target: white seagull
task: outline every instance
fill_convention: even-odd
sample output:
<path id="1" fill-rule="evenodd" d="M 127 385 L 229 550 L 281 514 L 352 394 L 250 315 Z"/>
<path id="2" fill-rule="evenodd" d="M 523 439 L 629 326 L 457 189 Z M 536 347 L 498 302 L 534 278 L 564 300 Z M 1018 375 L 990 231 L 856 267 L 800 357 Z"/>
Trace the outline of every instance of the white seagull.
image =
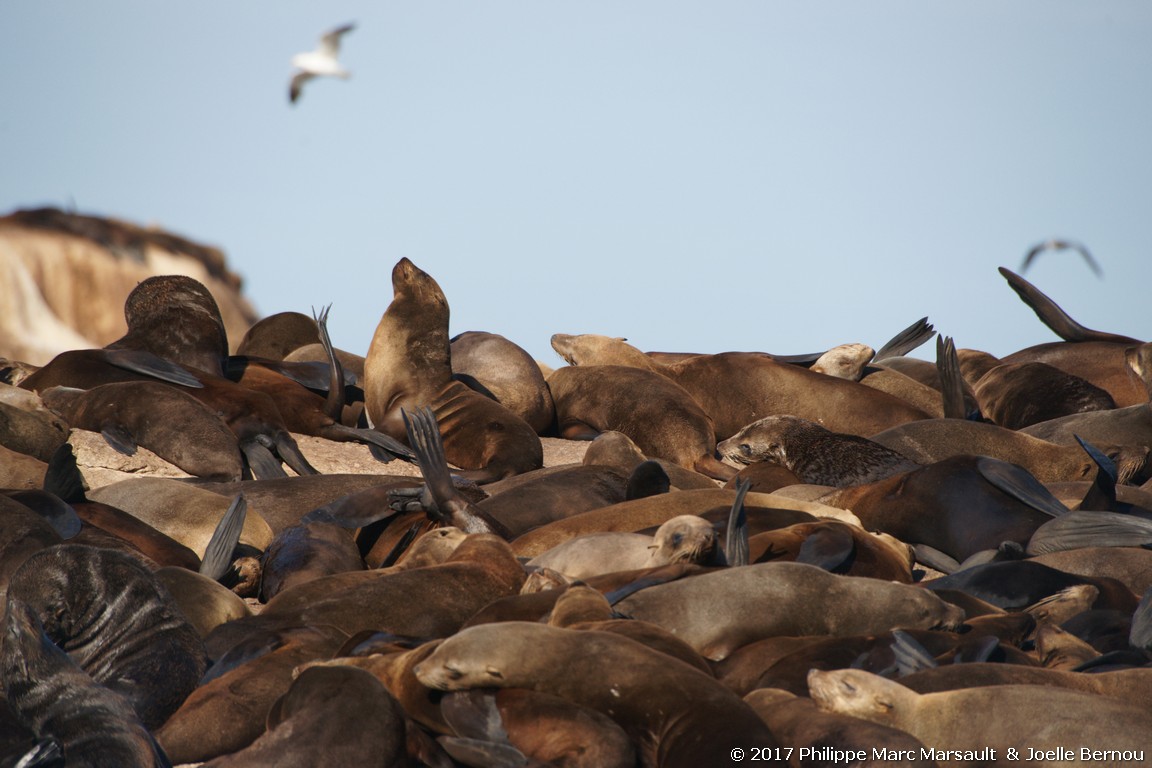
<path id="1" fill-rule="evenodd" d="M 347 79 L 351 76 L 350 72 L 342 68 L 338 60 L 340 41 L 342 36 L 354 29 L 354 24 L 349 23 L 329 31 L 320 38 L 319 46 L 314 51 L 296 54 L 291 60 L 291 65 L 297 69 L 291 80 L 289 97 L 291 103 L 295 103 L 300 96 L 304 83 L 318 76 L 332 76 Z"/>

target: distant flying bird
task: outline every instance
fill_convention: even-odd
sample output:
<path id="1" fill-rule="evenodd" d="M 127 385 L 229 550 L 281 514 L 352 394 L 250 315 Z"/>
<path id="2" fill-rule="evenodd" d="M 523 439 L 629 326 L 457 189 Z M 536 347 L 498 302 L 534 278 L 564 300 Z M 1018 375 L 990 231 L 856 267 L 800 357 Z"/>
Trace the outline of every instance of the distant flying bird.
<path id="1" fill-rule="evenodd" d="M 1037 255 L 1046 250 L 1062 250 L 1071 249 L 1079 252 L 1096 275 L 1102 278 L 1102 270 L 1087 248 L 1078 242 L 1053 238 L 1037 244 L 1026 254 L 1020 270 L 1022 275 Z"/>
<path id="2" fill-rule="evenodd" d="M 322 36 L 316 50 L 309 52 L 296 54 L 290 61 L 297 70 L 291 80 L 289 97 L 292 104 L 299 99 L 304 84 L 315 77 L 324 76 L 332 76 L 347 79 L 351 76 L 350 72 L 342 68 L 338 60 L 341 37 L 354 29 L 354 24 L 350 23 L 331 30 Z"/>

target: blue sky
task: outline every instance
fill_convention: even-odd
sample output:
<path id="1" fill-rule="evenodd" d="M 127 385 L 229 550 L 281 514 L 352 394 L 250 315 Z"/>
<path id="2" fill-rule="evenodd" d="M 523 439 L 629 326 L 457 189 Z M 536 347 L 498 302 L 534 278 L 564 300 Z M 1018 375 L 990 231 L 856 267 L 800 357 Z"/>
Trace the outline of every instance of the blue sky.
<path id="1" fill-rule="evenodd" d="M 375 3 L 256 0 L 188 4 L 22 0 L 0 4 L 0 211 L 50 204 L 152 224 L 223 248 L 261 314 L 333 304 L 329 326 L 336 345 L 363 354 L 391 296 L 390 267 L 404 255 L 438 279 L 452 307 L 452 333 L 479 329 L 504 334 L 546 363 L 560 364 L 547 342 L 553 332 L 623 335 L 645 350 L 803 353 L 857 341 L 877 346 L 921 315 L 962 346 L 999 354 L 1054 339 L 995 272 L 998 265 L 1016 269 L 1031 244 L 1055 235 L 1085 242 L 1104 268 L 1100 280 L 1071 252 L 1047 254 L 1025 275 L 1086 326 L 1152 339 L 1146 306 L 1152 270 L 1152 4 L 1140 1 L 808 2 L 626 0 Z M 341 51 L 352 80 L 310 82 L 297 106 L 288 105 L 289 58 L 314 46 L 320 33 L 349 20 L 357 23 Z"/>

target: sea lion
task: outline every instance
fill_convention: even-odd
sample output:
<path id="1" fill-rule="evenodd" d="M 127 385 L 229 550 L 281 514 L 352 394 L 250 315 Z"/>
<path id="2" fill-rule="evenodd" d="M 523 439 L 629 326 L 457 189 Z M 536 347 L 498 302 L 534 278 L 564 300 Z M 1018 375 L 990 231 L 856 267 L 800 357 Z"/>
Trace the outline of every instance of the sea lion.
<path id="1" fill-rule="evenodd" d="M 143 446 L 191 475 L 218 482 L 237 481 L 241 479 L 243 464 L 236 436 L 220 418 L 199 400 L 187 393 L 165 383 L 149 381 L 132 381 L 101 385 L 88 390 L 81 390 L 69 387 L 55 387 L 44 390 L 42 396 L 45 404 L 75 428 L 101 433 L 113 448 L 126 455 L 134 455 L 137 446 Z"/>
<path id="2" fill-rule="evenodd" d="M 630 437 L 614 430 L 601 433 L 589 444 L 582 460 L 583 465 L 613 466 L 630 472 L 643 462 L 651 460 L 657 462 L 668 476 L 671 486 L 680 490 L 704 488 L 714 488 L 716 484 L 714 480 L 694 471 L 685 468 L 671 461 L 645 455 Z"/>
<path id="3" fill-rule="evenodd" d="M 401 410 L 413 411 L 426 405 L 434 411 L 442 433 L 449 463 L 461 468 L 469 478 L 482 484 L 543 466 L 543 450 L 537 433 L 525 421 L 500 404 L 472 390 L 452 377 L 448 332 L 449 316 L 448 302 L 436 281 L 405 258 L 397 263 L 392 272 L 394 299 L 382 315 L 366 357 L 364 386 L 366 411 L 374 427 L 400 441 L 407 437 Z"/>
<path id="4" fill-rule="evenodd" d="M 1011 747 L 1043 765 L 1058 765 L 1062 758 L 1036 755 L 1045 750 L 1075 750 L 1104 751 L 1092 764 L 1120 767 L 1142 758 L 1122 750 L 1144 751 L 1148 746 L 1148 734 L 1152 728 L 1152 713 L 1104 696 L 1046 686 L 1011 685 L 925 694 L 918 694 L 896 682 L 859 670 L 848 669 L 824 672 L 814 670 L 809 675 L 810 695 L 821 709 L 839 712 L 904 730 L 935 751 L 962 752 L 951 757 L 965 760 L 964 752 L 969 752 L 968 761 L 993 760 Z M 991 750 L 981 758 L 980 751 Z"/>
<path id="5" fill-rule="evenodd" d="M 717 450 L 726 462 L 739 465 L 762 461 L 772 461 L 792 471 L 803 483 L 841 487 L 870 483 L 893 475 L 917 469 L 921 466 L 902 454 L 865 438 L 854 435 L 833 433 L 815 422 L 793 416 L 782 415 L 766 417 L 746 426 L 732 437 L 718 444 Z"/>
<path id="6" fill-rule="evenodd" d="M 812 565 L 777 561 L 712 572 L 641 590 L 616 604 L 618 613 L 657 624 L 673 631 L 709 660 L 720 660 L 742 645 L 773 635 L 851 635 L 876 633 L 899 627 L 908 628 L 956 627 L 963 621 L 963 611 L 917 587 L 865 578 L 834 575 Z M 752 606 L 772 605 L 772 611 L 761 611 Z"/>
<path id="7" fill-rule="evenodd" d="M 268 713 L 268 730 L 249 746 L 231 755 L 219 757 L 204 765 L 214 768 L 238 768 L 255 765 L 273 765 L 288 768 L 308 768 L 325 764 L 347 765 L 362 764 L 368 757 L 382 765 L 397 765 L 406 759 L 405 719 L 403 711 L 397 701 L 379 681 L 369 673 L 349 666 L 327 666 L 304 669 Z"/>
<path id="8" fill-rule="evenodd" d="M 9 598 L 6 609 L 3 644 L 0 654 L 0 679 L 4 681 L 5 697 L 21 721 L 38 737 L 55 740 L 69 765 L 115 768 L 163 768 L 171 764 L 123 696 L 96 682 L 44 633 L 36 611 L 18 599 Z"/>
<path id="9" fill-rule="evenodd" d="M 366 566 L 357 548 L 351 531 L 341 525 L 332 522 L 315 521 L 290 527 L 279 531 L 261 555 L 261 569 L 260 598 L 265 603 L 285 588 L 333 573 L 363 570 Z"/>
<path id="10" fill-rule="evenodd" d="M 237 346 L 237 355 L 283 360 L 296 349 L 312 344 L 319 344 L 320 340 L 314 320 L 303 313 L 291 311 L 286 311 L 271 315 L 260 320 L 250 327 Z"/>
<path id="11" fill-rule="evenodd" d="M 251 611 L 244 600 L 215 580 L 185 568 L 173 566 L 163 566 L 153 573 L 174 600 L 177 608 L 193 627 L 201 638 L 207 637 L 214 628 L 228 621 L 251 615 Z"/>
<path id="12" fill-rule="evenodd" d="M 1042 554 L 1030 558 L 1035 562 L 1051 567 L 1066 573 L 1085 576 L 1114 578 L 1123 583 L 1136 594 L 1143 595 L 1152 585 L 1152 551 L 1136 547 L 1085 547 Z"/>
<path id="13" fill-rule="evenodd" d="M 825 352 L 809 367 L 811 371 L 851 381 L 860 381 L 863 375 L 865 366 L 875 357 L 875 350 L 866 344 L 858 343 L 841 344 Z"/>
<path id="14" fill-rule="evenodd" d="M 996 663 L 978 662 L 960 665 L 945 665 L 916 672 L 901 678 L 899 682 L 917 693 L 932 693 L 964 688 L 1006 685 L 1044 685 L 1062 687 L 1116 698 L 1152 711 L 1152 668 L 1142 668 L 1086 674 L 1035 666 L 1009 665 Z"/>
<path id="15" fill-rule="evenodd" d="M 1138 598 L 1122 583 L 1110 578 L 1098 578 L 1068 574 L 1029 560 L 1015 561 L 986 563 L 969 567 L 950 575 L 924 581 L 921 585 L 929 590 L 950 589 L 962 591 L 1006 610 L 1022 610 L 1069 587 L 1081 584 L 1090 584 L 1100 590 L 1094 608 L 1113 608 L 1131 613 L 1138 605 Z"/>
<path id="16" fill-rule="evenodd" d="M 721 480 L 728 480 L 736 471 L 715 459 L 716 439 L 712 421 L 689 393 L 669 379 L 652 371 L 625 366 L 584 366 L 560 367 L 547 379 L 556 408 L 558 434 L 565 439 L 592 439 L 606 431 L 624 432 L 645 454 L 673 461 L 681 466 Z"/>
<path id="17" fill-rule="evenodd" d="M 494 399 L 519 416 L 540 434 L 548 433 L 554 424 L 555 412 L 551 394 L 541 370 L 529 354 L 513 342 L 500 335 L 486 332 L 469 331 L 457 335 L 450 340 L 450 351 L 453 376 L 473 389 Z"/>
<path id="18" fill-rule="evenodd" d="M 974 391 L 983 415 L 999 426 L 1014 430 L 1070 414 L 1114 409 L 1117 405 L 1108 392 L 1081 378 L 1044 363 L 1033 362 L 1003 363 L 991 369 L 975 384 Z"/>
<path id="19" fill-rule="evenodd" d="M 8 449 L 47 462 L 57 448 L 68 439 L 69 425 L 43 403 L 37 394 L 10 384 L 0 384 L 0 444 Z"/>
<path id="20" fill-rule="evenodd" d="M 553 335 L 552 347 L 572 365 L 624 365 L 652 370 L 666 376 L 684 388 L 712 420 L 717 440 L 727 439 L 749 423 L 769 415 L 790 414 L 815 421 L 834 431 L 867 436 L 904 422 L 930 418 L 928 414 L 892 396 L 855 382 L 822 375 L 759 353 L 727 353 L 693 356 L 671 365 L 662 365 L 620 339 L 591 335 L 573 336 Z"/>
<path id="21" fill-rule="evenodd" d="M 136 710 L 141 721 L 149 728 L 159 727 L 196 686 L 207 665 L 202 640 L 180 612 L 168 591 L 137 560 L 119 552 L 74 544 L 59 544 L 30 556 L 10 580 L 9 597 L 27 604 L 39 617 L 45 633 L 97 682 L 122 695 Z"/>
<path id="22" fill-rule="evenodd" d="M 887 534 L 871 532 L 836 520 L 821 520 L 810 523 L 800 523 L 770 531 L 761 532 L 749 537 L 750 562 L 767 562 L 781 559 L 807 563 L 831 572 L 855 576 L 864 576 L 912 584 L 914 557 L 912 547 Z"/>
<path id="23" fill-rule="evenodd" d="M 513 622 L 472 627 L 444 641 L 415 671 L 419 680 L 430 688 L 449 691 L 485 687 L 518 687 L 554 694 L 608 715 L 624 729 L 638 746 L 643 765 L 680 766 L 715 765 L 727 761 L 735 743 L 776 746 L 776 738 L 746 704 L 708 675 L 629 639 L 609 633 L 562 629 L 531 623 Z"/>

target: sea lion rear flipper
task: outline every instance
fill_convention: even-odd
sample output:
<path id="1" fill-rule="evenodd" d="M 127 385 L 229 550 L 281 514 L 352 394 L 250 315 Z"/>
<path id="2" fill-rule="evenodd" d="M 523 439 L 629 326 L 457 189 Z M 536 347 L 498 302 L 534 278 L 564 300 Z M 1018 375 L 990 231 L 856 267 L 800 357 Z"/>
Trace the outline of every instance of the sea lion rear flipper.
<path id="1" fill-rule="evenodd" d="M 199 571 L 203 575 L 218 581 L 229 569 L 232 563 L 232 555 L 239 542 L 246 518 L 247 503 L 243 494 L 239 494 L 234 499 L 218 524 L 205 550 Z"/>
<path id="2" fill-rule="evenodd" d="M 336 422 L 340 423 L 345 402 L 344 394 L 345 388 L 344 372 L 342 366 L 336 357 L 327 328 L 327 319 L 331 304 L 317 313 L 313 307 L 313 316 L 321 343 L 329 363 L 330 377 L 327 396 L 322 411 Z"/>
<path id="3" fill-rule="evenodd" d="M 1149 547 L 1152 543 L 1152 521 L 1135 515 L 1096 511 L 1073 511 L 1040 525 L 1032 535 L 1025 551 L 1031 556 L 1057 551 L 1087 547 L 1119 546 L 1124 547 Z"/>
<path id="4" fill-rule="evenodd" d="M 398 458 L 414 463 L 417 457 L 409 448 L 385 433 L 372 429 L 365 429 L 349 427 L 337 423 L 324 427 L 324 437 L 331 439 L 338 437 L 352 441 L 363 443 L 367 445 L 372 456 L 379 461 L 386 463 Z"/>
<path id="5" fill-rule="evenodd" d="M 108 424 L 103 426 L 100 432 L 109 446 L 123 455 L 132 456 L 137 452 L 138 445 L 134 437 L 127 428 L 119 424 Z"/>
<path id="6" fill-rule="evenodd" d="M 1129 645 L 1133 648 L 1146 652 L 1152 652 L 1152 586 L 1145 593 L 1133 614 L 1129 637 Z"/>
<path id="7" fill-rule="evenodd" d="M 187 369 L 144 350 L 126 349 L 103 349 L 104 360 L 109 364 L 136 373 L 149 376 L 170 383 L 193 388 L 202 388 L 203 384 Z"/>
<path id="8" fill-rule="evenodd" d="M 294 439 L 286 433 L 282 433 L 276 436 L 274 444 L 269 446 L 279 458 L 300 476 L 321 474 L 308 461 L 303 455 Z"/>
<path id="9" fill-rule="evenodd" d="M 1068 509 L 1030 473 L 1018 465 L 981 455 L 976 462 L 976 467 L 982 477 L 999 490 L 1034 509 L 1054 517 L 1058 517 L 1067 513 Z"/>
<path id="10" fill-rule="evenodd" d="M 245 458 L 249 470 L 255 479 L 264 479 L 288 477 L 280 462 L 268 447 L 255 440 L 240 441 L 239 446 Z"/>
<path id="11" fill-rule="evenodd" d="M 918 320 L 898 333 L 878 350 L 873 357 L 873 361 L 880 362 L 886 358 L 904 356 L 930 339 L 936 332 L 926 316 Z"/>
<path id="12" fill-rule="evenodd" d="M 1093 330 L 1081 325 L 1064 312 L 1060 306 L 1025 279 L 1001 266 L 999 272 L 1020 297 L 1036 314 L 1043 323 L 1065 341 L 1074 342 L 1097 341 L 1138 344 L 1142 343 L 1130 337 Z"/>
<path id="13" fill-rule="evenodd" d="M 855 554 L 855 540 L 848 529 L 838 525 L 820 527 L 806 537 L 797 554 L 796 561 L 813 565 L 832 573 L 842 572 L 852 565 Z"/>
<path id="14" fill-rule="evenodd" d="M 736 481 L 736 494 L 728 521 L 724 551 L 728 565 L 734 567 L 748 565 L 750 558 L 749 532 L 746 509 L 744 499 L 753 482 L 748 478 L 741 478 Z"/>
<path id="15" fill-rule="evenodd" d="M 437 741 L 453 760 L 463 765 L 475 768 L 521 768 L 529 764 L 527 757 L 512 745 L 450 736 L 438 736 Z"/>
<path id="16" fill-rule="evenodd" d="M 938 336 L 937 341 L 937 357 L 936 366 L 940 377 L 943 406 L 943 417 L 948 418 L 964 419 L 969 417 L 965 403 L 964 392 L 964 382 L 959 363 L 958 357 L 952 337 Z"/>
<path id="17" fill-rule="evenodd" d="M 912 545 L 916 562 L 946 574 L 955 573 L 960 567 L 959 562 L 947 554 L 928 545 L 918 543 Z"/>
<path id="18" fill-rule="evenodd" d="M 1111 511 L 1116 501 L 1116 485 L 1118 478 L 1117 464 L 1110 458 L 1078 435 L 1074 435 L 1076 440 L 1098 467 L 1094 481 L 1079 506 L 1080 510 Z"/>

